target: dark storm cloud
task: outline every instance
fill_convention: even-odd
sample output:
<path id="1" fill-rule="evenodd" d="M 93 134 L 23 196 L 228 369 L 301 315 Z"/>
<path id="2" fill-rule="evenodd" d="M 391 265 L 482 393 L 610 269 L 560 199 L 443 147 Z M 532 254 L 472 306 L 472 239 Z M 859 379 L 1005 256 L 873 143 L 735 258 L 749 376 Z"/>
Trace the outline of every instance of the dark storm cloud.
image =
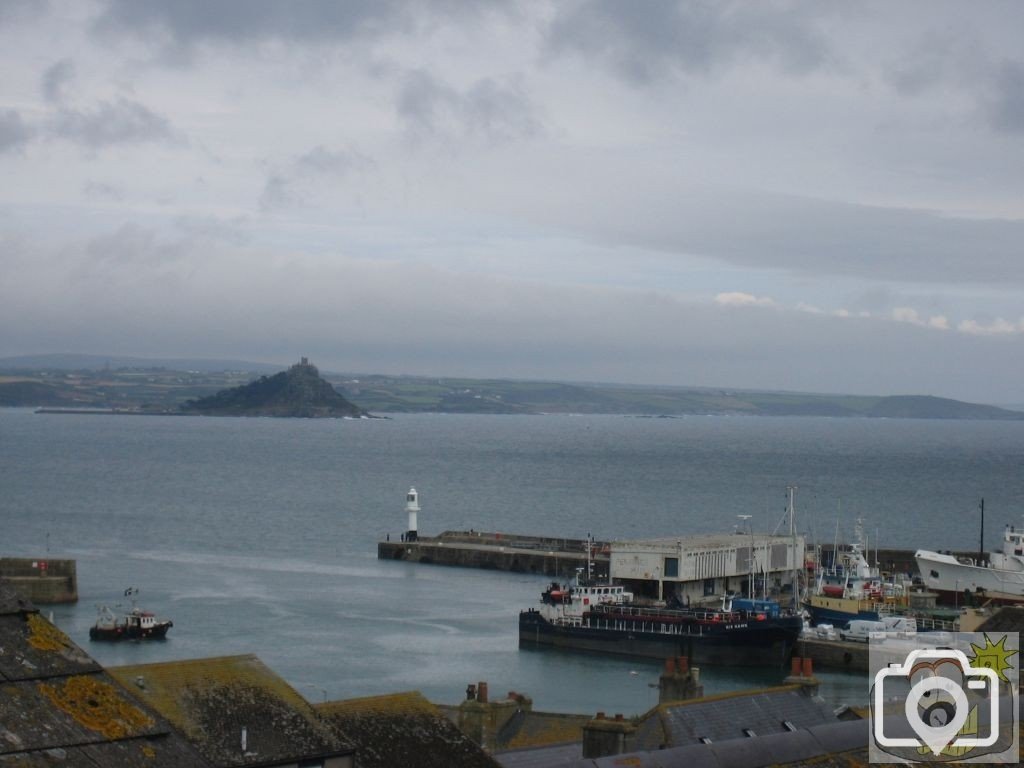
<path id="1" fill-rule="evenodd" d="M 6 109 L 0 109 L 0 153 L 18 149 L 29 141 L 33 135 L 33 129 L 25 123 L 17 111 Z"/>
<path id="2" fill-rule="evenodd" d="M 991 116 L 994 127 L 1000 130 L 1011 133 L 1024 133 L 1024 65 L 1019 60 L 1002 63 L 993 80 L 995 95 L 991 105 Z"/>
<path id="3" fill-rule="evenodd" d="M 94 148 L 99 148 L 115 144 L 163 141 L 174 141 L 178 139 L 167 118 L 154 112 L 141 103 L 123 97 L 114 102 L 103 102 L 93 109 L 87 111 L 64 109 L 59 111 L 53 123 L 52 132 L 56 136 Z"/>
<path id="4" fill-rule="evenodd" d="M 424 70 L 416 70 L 407 74 L 400 87 L 396 106 L 399 115 L 410 129 L 419 134 L 452 134 L 456 137 L 470 135 L 497 142 L 526 138 L 540 134 L 542 127 L 534 107 L 523 90 L 515 81 L 499 82 L 491 78 L 480 79 L 463 92 L 442 82 Z"/>
<path id="5" fill-rule="evenodd" d="M 562 5 L 548 31 L 547 44 L 552 53 L 574 52 L 600 61 L 629 81 L 642 84 L 676 74 L 706 74 L 722 66 L 747 57 L 772 60 L 787 71 L 804 72 L 819 66 L 828 59 L 827 47 L 813 27 L 816 11 L 812 5 L 738 2 L 649 2 L 641 5 L 613 0 L 584 0 L 578 3 Z"/>
<path id="6" fill-rule="evenodd" d="M 62 101 L 66 94 L 66 89 L 75 77 L 75 67 L 71 60 L 66 58 L 56 62 L 45 71 L 42 80 L 42 90 L 45 97 L 50 103 Z"/>

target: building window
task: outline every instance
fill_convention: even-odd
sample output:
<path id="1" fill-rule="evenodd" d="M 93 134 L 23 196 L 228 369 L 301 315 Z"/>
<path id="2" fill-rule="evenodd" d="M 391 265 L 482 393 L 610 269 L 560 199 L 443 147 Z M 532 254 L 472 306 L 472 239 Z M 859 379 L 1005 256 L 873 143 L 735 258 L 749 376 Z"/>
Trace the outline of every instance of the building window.
<path id="1" fill-rule="evenodd" d="M 713 578 L 704 579 L 703 586 L 704 584 L 704 596 L 710 596 L 715 594 L 715 584 L 716 580 Z"/>
<path id="2" fill-rule="evenodd" d="M 677 578 L 679 574 L 679 560 L 675 557 L 666 557 L 664 560 L 664 576 L 667 578 Z"/>

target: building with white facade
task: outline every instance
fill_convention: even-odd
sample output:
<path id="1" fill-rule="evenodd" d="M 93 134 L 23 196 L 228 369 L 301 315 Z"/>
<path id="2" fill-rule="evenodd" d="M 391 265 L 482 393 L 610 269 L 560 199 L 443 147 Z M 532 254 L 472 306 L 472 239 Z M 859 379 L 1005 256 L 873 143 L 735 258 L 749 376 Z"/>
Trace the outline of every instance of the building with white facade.
<path id="1" fill-rule="evenodd" d="M 744 532 L 617 542 L 611 544 L 611 579 L 628 585 L 635 593 L 669 601 L 675 598 L 681 602 L 694 604 L 717 596 L 736 594 L 773 597 L 790 588 L 793 573 L 804 567 L 805 543 L 802 536 L 785 536 Z"/>

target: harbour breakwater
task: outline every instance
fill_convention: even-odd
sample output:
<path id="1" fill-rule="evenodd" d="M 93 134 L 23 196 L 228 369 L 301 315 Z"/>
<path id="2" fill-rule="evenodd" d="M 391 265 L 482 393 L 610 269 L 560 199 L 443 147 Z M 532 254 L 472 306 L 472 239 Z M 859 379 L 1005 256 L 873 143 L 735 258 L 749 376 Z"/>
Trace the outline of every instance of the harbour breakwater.
<path id="1" fill-rule="evenodd" d="M 545 575 L 555 578 L 571 578 L 579 570 L 588 568 L 588 544 L 590 548 L 589 560 L 591 571 L 595 576 L 607 576 L 610 560 L 610 543 L 575 539 L 508 534 L 498 532 L 446 531 L 435 537 L 418 537 L 396 541 L 387 540 L 378 543 L 378 559 L 475 568 Z"/>
<path id="2" fill-rule="evenodd" d="M 395 541 L 389 539 L 378 543 L 378 559 L 538 574 L 556 577 L 572 577 L 579 568 L 587 569 L 587 545 L 591 548 L 591 568 L 594 575 L 607 575 L 609 566 L 611 542 L 496 532 L 446 531 L 437 536 L 423 536 Z M 912 577 L 918 574 L 913 549 L 878 549 L 868 553 L 872 562 L 876 562 L 884 576 Z M 821 547 L 821 561 L 826 564 L 832 561 L 832 544 Z M 951 554 L 963 557 L 977 557 L 977 553 L 958 551 Z"/>
<path id="3" fill-rule="evenodd" d="M 34 603 L 41 604 L 74 603 L 78 600 L 77 567 L 76 560 L 70 559 L 27 558 L 0 557 L 0 578 L 6 581 L 15 589 Z"/>

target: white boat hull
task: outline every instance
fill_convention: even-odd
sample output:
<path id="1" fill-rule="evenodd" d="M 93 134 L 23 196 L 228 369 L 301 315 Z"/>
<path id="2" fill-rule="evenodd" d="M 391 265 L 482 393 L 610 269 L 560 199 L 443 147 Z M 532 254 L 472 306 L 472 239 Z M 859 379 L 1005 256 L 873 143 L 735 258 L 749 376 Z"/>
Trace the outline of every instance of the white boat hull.
<path id="1" fill-rule="evenodd" d="M 920 575 L 928 589 L 951 599 L 962 601 L 965 591 L 982 599 L 1003 603 L 1024 603 L 1024 571 L 1003 569 L 960 562 L 955 556 L 930 551 L 918 550 L 915 557 Z"/>

